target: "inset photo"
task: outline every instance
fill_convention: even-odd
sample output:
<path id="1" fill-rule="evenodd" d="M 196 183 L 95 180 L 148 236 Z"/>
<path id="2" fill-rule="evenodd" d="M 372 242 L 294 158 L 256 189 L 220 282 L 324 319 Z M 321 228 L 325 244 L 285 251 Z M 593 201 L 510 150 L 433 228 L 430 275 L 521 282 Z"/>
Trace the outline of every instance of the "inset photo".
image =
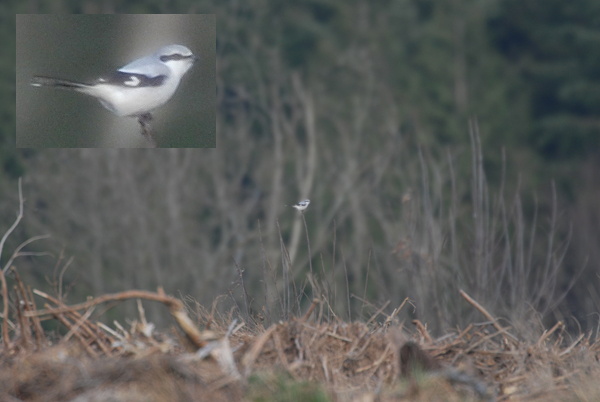
<path id="1" fill-rule="evenodd" d="M 16 66 L 16 144 L 18 148 L 216 148 L 216 15 L 17 15 Z"/>

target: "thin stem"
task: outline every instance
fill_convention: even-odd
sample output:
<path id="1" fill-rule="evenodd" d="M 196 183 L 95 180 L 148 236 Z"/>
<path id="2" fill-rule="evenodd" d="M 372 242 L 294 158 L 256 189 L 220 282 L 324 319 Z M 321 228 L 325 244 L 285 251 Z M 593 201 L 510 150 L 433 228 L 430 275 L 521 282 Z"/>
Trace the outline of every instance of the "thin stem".
<path id="1" fill-rule="evenodd" d="M 308 256 L 310 271 L 311 277 L 314 281 L 314 279 L 312 264 L 312 256 L 310 246 L 309 236 L 308 231 L 307 224 L 305 218 L 304 211 L 302 211 L 302 218 L 304 223 L 308 249 Z M 312 288 L 312 299 L 314 300 L 315 296 L 314 295 L 314 288 L 310 287 Z"/>
<path id="2" fill-rule="evenodd" d="M 19 205 L 19 213 L 15 221 L 12 226 L 8 229 L 0 241 L 0 260 L 1 257 L 5 241 L 18 225 L 23 216 L 23 207 L 22 184 L 22 180 L 20 177 L 18 181 Z M 5 274 L 9 266 L 7 263 L 7 266 L 3 268 L 2 272 Z"/>

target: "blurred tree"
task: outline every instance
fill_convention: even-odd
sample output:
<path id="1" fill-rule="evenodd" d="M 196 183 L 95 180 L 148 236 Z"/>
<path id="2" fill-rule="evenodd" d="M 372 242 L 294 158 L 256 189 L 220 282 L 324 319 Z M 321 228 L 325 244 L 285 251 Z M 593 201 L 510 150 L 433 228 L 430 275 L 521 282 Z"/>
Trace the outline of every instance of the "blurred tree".
<path id="1" fill-rule="evenodd" d="M 209 150 L 166 150 L 150 157 L 138 150 L 43 150 L 26 162 L 30 173 L 25 192 L 35 211 L 28 223 L 29 233 L 54 232 L 59 242 L 69 245 L 83 275 L 79 288 L 97 293 L 131 287 L 152 288 L 161 283 L 168 291 L 189 294 L 207 306 L 218 295 L 231 291 L 239 297 L 232 255 L 245 271 L 244 276 L 256 310 L 262 302 L 262 245 L 268 260 L 270 294 L 265 295 L 274 312 L 283 306 L 278 296 L 289 283 L 282 283 L 279 227 L 292 259 L 292 276 L 300 286 L 306 282 L 308 262 L 311 258 L 335 314 L 347 319 L 346 278 L 351 292 L 379 304 L 391 300 L 390 311 L 409 295 L 419 310 L 400 314 L 418 316 L 435 332 L 468 318 L 456 297 L 458 287 L 466 287 L 488 305 L 508 313 L 520 306 L 521 317 L 529 313 L 523 306 L 549 307 L 540 300 L 552 294 L 565 243 L 542 223 L 543 238 L 533 236 L 548 211 L 540 208 L 538 222 L 533 219 L 519 193 L 509 189 L 527 185 L 536 162 L 529 148 L 530 115 L 549 118 L 532 100 L 545 85 L 529 86 L 541 79 L 528 64 L 538 50 L 527 46 L 512 58 L 509 50 L 500 55 L 490 44 L 489 28 L 493 27 L 497 46 L 503 28 L 528 24 L 529 14 L 513 21 L 509 6 L 519 7 L 516 1 L 474 0 L 347 0 L 303 0 L 293 3 L 270 0 L 251 0 L 243 2 L 178 2 L 175 12 L 200 11 L 218 14 L 217 113 L 218 149 Z M 312 255 L 308 255 L 301 218 L 285 205 L 303 198 L 314 200 L 306 214 Z M 552 92 L 554 98 L 579 106 L 586 84 Z M 508 165 L 526 169 L 521 182 L 509 169 L 503 178 L 501 147 L 508 147 Z M 468 120 L 472 115 L 479 118 L 481 144 L 469 141 Z M 143 3 L 136 2 L 116 7 L 120 11 L 145 10 Z M 534 277 L 549 277 L 543 288 L 528 288 Z M 35 261 L 27 261 L 30 272 L 41 276 Z M 353 298 L 351 313 L 356 320 L 360 304 Z M 258 239 L 257 220 L 261 220 L 262 242 Z M 547 121 L 553 128 L 565 123 Z M 534 40 L 518 42 L 518 49 Z M 561 8 L 555 1 L 548 8 Z M 539 118 L 534 128 L 543 127 Z"/>
<path id="2" fill-rule="evenodd" d="M 563 282 L 583 266 L 600 267 L 600 257 L 591 244 L 600 244 L 600 233 L 596 230 L 598 219 L 598 161 L 600 157 L 600 2 L 593 0 L 566 1 L 554 0 L 507 0 L 499 2 L 497 11 L 489 16 L 489 26 L 494 45 L 520 74 L 522 91 L 529 93 L 529 108 L 531 112 L 532 127 L 527 132 L 523 146 L 532 150 L 541 160 L 540 169 L 529 173 L 545 181 L 549 177 L 556 178 L 561 199 L 568 201 L 564 208 L 574 227 L 574 244 L 565 261 Z M 583 275 L 579 289 L 572 293 L 564 306 L 564 317 L 575 316 L 577 320 L 586 321 L 585 312 L 597 311 L 600 302 L 597 289 L 584 284 L 598 284 L 596 270 L 589 269 Z"/>
<path id="3" fill-rule="evenodd" d="M 528 136 L 528 143 L 548 161 L 561 162 L 584 156 L 590 153 L 598 153 L 600 142 L 600 2 L 593 0 L 583 0 L 572 2 L 556 0 L 508 0 L 500 3 L 498 14 L 490 18 L 489 24 L 496 46 L 520 71 L 525 89 L 531 93 L 531 111 L 534 125 Z"/>

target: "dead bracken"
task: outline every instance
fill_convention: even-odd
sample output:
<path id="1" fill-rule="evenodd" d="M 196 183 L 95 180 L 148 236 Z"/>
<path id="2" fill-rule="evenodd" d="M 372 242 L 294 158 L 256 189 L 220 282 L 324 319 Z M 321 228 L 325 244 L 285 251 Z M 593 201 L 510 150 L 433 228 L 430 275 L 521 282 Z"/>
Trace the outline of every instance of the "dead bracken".
<path id="1" fill-rule="evenodd" d="M 8 401 L 205 401 L 249 400 L 257 396 L 256 377 L 264 390 L 274 384 L 310 384 L 332 400 L 428 401 L 481 400 L 550 400 L 579 392 L 587 386 L 592 389 L 593 379 L 599 372 L 600 343 L 591 339 L 591 334 L 583 334 L 567 343 L 561 322 L 535 340 L 519 339 L 465 293 L 460 294 L 491 320 L 487 323 L 470 325 L 450 332 L 438 339 L 433 339 L 423 324 L 415 320 L 415 327 L 407 328 L 389 319 L 377 324 L 374 318 L 366 322 L 315 322 L 311 313 L 320 302 L 316 298 L 303 317 L 265 327 L 244 325 L 231 317 L 218 317 L 201 306 L 195 306 L 195 321 L 188 316 L 191 310 L 179 300 L 162 292 L 132 291 L 102 296 L 69 306 L 45 293 L 27 288 L 13 269 L 16 285 L 9 298 L 5 277 L 1 273 L 3 302 L 0 395 L 7 395 Z M 126 328 L 116 322 L 114 328 L 90 320 L 91 311 L 101 303 L 132 299 L 138 299 L 139 317 Z M 158 332 L 146 319 L 141 300 L 164 303 L 179 327 L 173 334 Z M 42 329 L 40 318 L 58 320 L 68 331 L 63 335 L 50 340 Z M 45 300 L 46 309 L 37 309 L 33 294 Z M 275 381 L 264 380 L 264 376 L 279 378 Z"/>

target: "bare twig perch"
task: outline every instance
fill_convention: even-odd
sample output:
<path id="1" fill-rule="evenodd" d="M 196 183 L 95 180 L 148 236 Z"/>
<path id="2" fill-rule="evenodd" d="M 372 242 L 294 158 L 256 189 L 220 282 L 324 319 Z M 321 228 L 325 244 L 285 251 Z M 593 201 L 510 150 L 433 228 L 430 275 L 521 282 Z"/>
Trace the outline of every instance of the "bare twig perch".
<path id="1" fill-rule="evenodd" d="M 142 135 L 148 140 L 150 148 L 155 148 L 157 147 L 156 143 L 151 134 L 151 130 L 150 121 L 152 120 L 152 116 L 151 113 L 145 113 L 145 114 L 138 116 L 138 121 L 140 124 L 142 132 Z"/>

